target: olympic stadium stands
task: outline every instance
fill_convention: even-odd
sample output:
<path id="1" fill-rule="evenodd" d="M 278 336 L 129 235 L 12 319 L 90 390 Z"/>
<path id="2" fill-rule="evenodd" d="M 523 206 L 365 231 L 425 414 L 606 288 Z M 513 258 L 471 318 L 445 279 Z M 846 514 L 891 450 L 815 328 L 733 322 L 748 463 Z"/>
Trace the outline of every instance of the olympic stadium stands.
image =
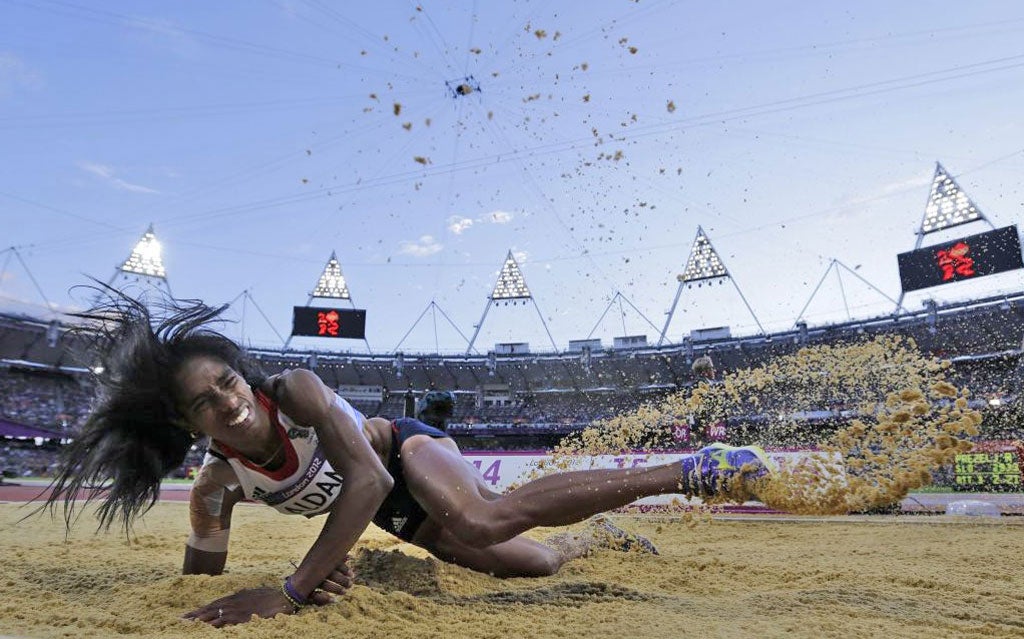
<path id="1" fill-rule="evenodd" d="M 453 390 L 457 405 L 449 427 L 464 448 L 544 448 L 597 419 L 628 411 L 695 383 L 689 367 L 696 357 L 711 353 L 720 372 L 753 367 L 806 345 L 851 342 L 878 335 L 901 335 L 913 338 L 922 351 L 952 361 L 954 379 L 974 390 L 975 404 L 987 409 L 999 434 L 1021 436 L 1019 425 L 1006 418 L 1020 402 L 1022 344 L 1024 340 L 1024 292 L 1020 293 L 941 305 L 929 305 L 915 312 L 822 326 L 797 325 L 790 330 L 764 335 L 734 337 L 724 335 L 703 342 L 686 340 L 659 348 L 648 346 L 630 349 L 576 350 L 559 353 L 514 353 L 448 356 L 415 353 L 364 355 L 303 351 L 253 350 L 252 354 L 269 374 L 296 367 L 313 369 L 330 387 L 372 391 L 350 399 L 365 414 L 395 417 L 406 414 L 413 398 L 430 389 Z M 11 421 L 71 433 L 87 413 L 93 392 L 87 363 L 74 359 L 82 338 L 69 331 L 70 325 L 41 322 L 28 317 L 0 315 L 0 411 Z M 837 409 L 817 406 L 825 422 Z M 757 420 L 747 416 L 747 427 Z"/>

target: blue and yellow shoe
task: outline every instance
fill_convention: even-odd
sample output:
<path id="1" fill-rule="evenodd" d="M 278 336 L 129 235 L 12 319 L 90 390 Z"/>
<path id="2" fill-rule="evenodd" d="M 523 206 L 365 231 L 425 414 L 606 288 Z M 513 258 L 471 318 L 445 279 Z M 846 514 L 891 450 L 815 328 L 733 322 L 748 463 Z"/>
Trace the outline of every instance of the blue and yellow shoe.
<path id="1" fill-rule="evenodd" d="M 738 498 L 754 496 L 753 488 L 757 481 L 776 471 L 776 466 L 763 449 L 757 446 L 735 447 L 720 443 L 713 443 L 682 459 L 682 489 L 686 493 L 702 497 L 717 496 L 721 495 Z"/>

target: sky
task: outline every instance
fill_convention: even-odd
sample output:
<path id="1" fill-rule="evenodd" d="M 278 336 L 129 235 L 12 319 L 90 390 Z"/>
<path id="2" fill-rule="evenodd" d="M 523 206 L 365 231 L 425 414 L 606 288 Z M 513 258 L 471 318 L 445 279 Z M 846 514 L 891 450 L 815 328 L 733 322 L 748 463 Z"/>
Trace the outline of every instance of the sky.
<path id="1" fill-rule="evenodd" d="M 1024 5 L 1019 2 L 818 2 L 763 0 L 716 2 L 654 0 L 433 2 L 296 0 L 152 1 L 0 0 L 0 222 L 0 308 L 45 317 L 89 306 L 88 278 L 110 282 L 150 224 L 162 246 L 167 287 L 174 296 L 230 305 L 222 331 L 251 346 L 367 352 L 487 352 L 500 342 L 528 342 L 533 352 L 564 350 L 571 340 L 640 335 L 674 344 L 694 330 L 727 325 L 734 336 L 790 329 L 799 318 L 813 325 L 891 314 L 901 293 L 896 255 L 914 248 L 937 161 L 942 163 L 988 220 L 925 236 L 924 246 L 1018 222 L 1024 204 L 1020 176 L 1024 170 Z M 367 312 L 366 340 L 289 339 L 293 306 L 305 305 L 332 252 L 338 257 L 354 306 Z M 907 294 L 903 307 L 918 311 L 926 299 L 952 301 L 1022 290 L 1021 271 Z M 720 284 L 680 289 L 678 280 L 700 226 L 731 274 Z M 489 297 L 510 251 L 533 297 L 517 304 L 489 306 Z"/>

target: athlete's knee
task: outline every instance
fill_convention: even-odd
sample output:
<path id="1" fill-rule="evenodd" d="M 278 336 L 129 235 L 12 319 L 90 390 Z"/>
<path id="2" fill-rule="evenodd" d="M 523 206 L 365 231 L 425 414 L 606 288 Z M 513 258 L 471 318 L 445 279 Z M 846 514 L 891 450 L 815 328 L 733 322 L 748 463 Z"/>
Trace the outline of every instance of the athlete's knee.
<path id="1" fill-rule="evenodd" d="M 499 509 L 491 507 L 489 502 L 479 507 L 465 509 L 457 513 L 453 513 L 450 519 L 449 529 L 462 543 L 474 548 L 484 548 L 506 540 L 514 535 L 508 533 L 508 527 L 504 522 Z"/>
<path id="2" fill-rule="evenodd" d="M 542 548 L 533 553 L 518 566 L 519 570 L 508 576 L 521 577 L 540 577 L 555 575 L 561 567 L 563 562 L 560 554 L 554 550 L 549 548 Z"/>

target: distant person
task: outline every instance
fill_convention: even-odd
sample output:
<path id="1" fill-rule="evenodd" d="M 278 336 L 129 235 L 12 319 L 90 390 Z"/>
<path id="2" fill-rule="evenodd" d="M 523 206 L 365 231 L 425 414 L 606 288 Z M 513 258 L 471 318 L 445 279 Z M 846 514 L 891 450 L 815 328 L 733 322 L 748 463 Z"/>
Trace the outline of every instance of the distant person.
<path id="1" fill-rule="evenodd" d="M 701 406 L 697 413 L 692 416 L 693 420 L 691 428 L 703 430 L 705 441 L 724 440 L 727 436 L 727 426 L 726 417 L 721 397 L 716 393 L 703 394 Z M 696 383 L 715 383 L 716 372 L 712 358 L 708 354 L 695 359 L 691 367 Z"/>
<path id="2" fill-rule="evenodd" d="M 691 371 L 698 381 L 703 378 L 704 379 L 711 380 L 715 379 L 715 370 L 713 361 L 711 357 L 707 355 L 696 358 L 691 366 Z"/>
<path id="3" fill-rule="evenodd" d="M 424 394 L 416 403 L 416 419 L 443 432 L 447 432 L 447 422 L 454 415 L 455 396 L 453 392 L 447 391 L 431 390 Z"/>
<path id="4" fill-rule="evenodd" d="M 88 355 L 101 389 L 96 405 L 66 451 L 45 506 L 53 510 L 62 502 L 66 525 L 70 530 L 80 492 L 100 503 L 97 514 L 102 527 L 121 519 L 126 529 L 158 499 L 161 479 L 178 467 L 196 440 L 209 437 L 209 449 L 190 494 L 191 532 L 186 540 L 183 573 L 221 575 L 227 559 L 233 507 L 245 498 L 262 502 L 286 514 L 326 515 L 322 530 L 294 571 L 276 587 L 248 588 L 215 600 L 183 615 L 218 627 L 324 604 L 347 590 L 353 578 L 345 562 L 349 552 L 371 522 L 443 560 L 501 577 L 551 575 L 568 561 L 601 546 L 655 550 L 649 541 L 619 529 L 606 520 L 593 520 L 585 535 L 562 534 L 544 545 L 521 534 L 533 528 L 570 525 L 649 495 L 676 493 L 744 497 L 755 492 L 771 463 L 759 448 L 713 445 L 672 463 L 649 467 L 572 471 L 544 476 L 503 495 L 491 491 L 477 470 L 462 457 L 456 443 L 442 431 L 412 418 L 366 418 L 308 370 L 292 370 L 266 378 L 237 344 L 208 327 L 226 307 L 212 308 L 198 302 L 169 301 L 165 318 L 154 319 L 145 305 L 112 289 L 109 301 L 79 316 L 95 323 L 96 331 Z"/>

